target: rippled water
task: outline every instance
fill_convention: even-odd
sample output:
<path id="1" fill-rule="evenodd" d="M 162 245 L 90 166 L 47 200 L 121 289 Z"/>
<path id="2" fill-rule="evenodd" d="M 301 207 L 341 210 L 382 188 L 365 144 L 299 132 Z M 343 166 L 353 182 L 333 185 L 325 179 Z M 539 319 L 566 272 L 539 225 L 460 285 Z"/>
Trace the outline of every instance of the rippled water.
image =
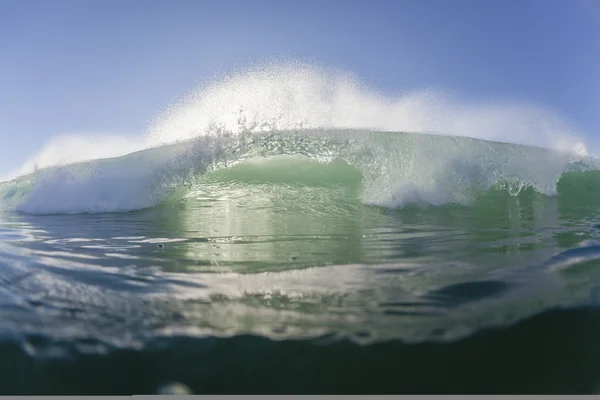
<path id="1" fill-rule="evenodd" d="M 30 215 L 12 211 L 0 213 L 0 313 L 1 393 L 152 393 L 164 382 L 181 381 L 197 393 L 426 392 L 595 392 L 600 376 L 590 365 L 600 327 L 596 309 L 600 254 L 598 206 L 577 196 L 547 196 L 528 189 L 513 197 L 504 191 L 490 191 L 470 205 L 410 206 L 399 209 L 382 208 L 359 201 L 363 183 L 359 171 L 341 162 L 325 165 L 295 157 L 241 165 L 205 175 L 178 197 L 152 208 L 122 213 L 63 215 Z"/>

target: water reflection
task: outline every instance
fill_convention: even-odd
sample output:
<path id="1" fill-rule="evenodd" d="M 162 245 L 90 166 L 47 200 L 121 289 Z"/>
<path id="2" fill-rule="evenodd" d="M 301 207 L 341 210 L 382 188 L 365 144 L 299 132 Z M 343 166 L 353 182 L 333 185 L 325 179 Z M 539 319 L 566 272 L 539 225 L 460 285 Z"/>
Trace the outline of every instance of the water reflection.
<path id="1" fill-rule="evenodd" d="M 81 328 L 105 326 L 109 333 L 123 332 L 111 325 L 115 321 L 145 321 L 139 328 L 127 323 L 128 328 L 139 331 L 149 327 L 160 332 L 252 332 L 269 335 L 314 334 L 327 331 L 355 332 L 368 327 L 369 337 L 418 337 L 442 330 L 448 334 L 463 334 L 484 321 L 492 323 L 529 314 L 554 305 L 583 299 L 590 283 L 583 282 L 581 276 L 589 276 L 589 264 L 583 274 L 559 275 L 541 271 L 552 255 L 597 235 L 594 209 L 578 210 L 569 196 L 545 197 L 530 190 L 513 197 L 501 191 L 486 193 L 470 206 L 414 207 L 392 210 L 360 204 L 360 178 L 349 179 L 341 166 L 324 167 L 293 179 L 257 171 L 251 174 L 235 169 L 203 177 L 185 196 L 151 209 L 122 214 L 36 216 L 3 214 L 0 220 L 1 259 L 5 265 L 3 275 L 18 284 L 24 298 L 38 292 L 32 307 L 43 318 L 58 315 Z M 303 181 L 303 176 L 322 176 L 322 180 Z M 560 286 L 564 280 L 570 280 L 568 292 Z M 8 293 L 17 293 L 16 284 L 4 290 Z M 518 275 L 507 272 L 512 269 L 521 271 Z"/>

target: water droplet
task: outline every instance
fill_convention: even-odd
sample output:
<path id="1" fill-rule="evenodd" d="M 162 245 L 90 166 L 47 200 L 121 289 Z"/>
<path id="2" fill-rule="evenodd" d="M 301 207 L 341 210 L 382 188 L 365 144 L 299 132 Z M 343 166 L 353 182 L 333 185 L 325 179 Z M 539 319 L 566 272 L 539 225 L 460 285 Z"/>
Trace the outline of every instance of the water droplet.
<path id="1" fill-rule="evenodd" d="M 183 395 L 192 394 L 191 390 L 185 385 L 181 383 L 176 382 L 172 382 L 162 386 L 158 389 L 158 394 L 165 395 Z"/>

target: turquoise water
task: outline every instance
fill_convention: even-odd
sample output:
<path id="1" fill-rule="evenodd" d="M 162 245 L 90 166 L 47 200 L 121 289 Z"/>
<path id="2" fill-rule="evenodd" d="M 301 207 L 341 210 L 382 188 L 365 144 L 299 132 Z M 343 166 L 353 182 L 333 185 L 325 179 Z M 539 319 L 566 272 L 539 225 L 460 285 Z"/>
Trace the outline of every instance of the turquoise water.
<path id="1" fill-rule="evenodd" d="M 594 393 L 599 377 L 592 365 L 599 326 L 597 313 L 600 249 L 600 172 L 594 159 L 552 150 L 450 136 L 346 130 L 305 130 L 209 136 L 113 158 L 49 168 L 0 184 L 0 348 L 2 352 L 0 393 L 11 394 L 153 393 L 163 382 L 180 381 L 197 393 L 398 393 L 492 393 Z"/>

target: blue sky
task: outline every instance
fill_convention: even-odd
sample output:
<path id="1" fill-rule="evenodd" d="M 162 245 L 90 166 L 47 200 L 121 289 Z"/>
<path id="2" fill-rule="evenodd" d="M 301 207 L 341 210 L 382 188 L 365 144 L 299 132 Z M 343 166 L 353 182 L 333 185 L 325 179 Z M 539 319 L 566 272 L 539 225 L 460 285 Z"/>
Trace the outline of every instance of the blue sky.
<path id="1" fill-rule="evenodd" d="M 472 101 L 518 100 L 532 102 L 553 109 L 594 138 L 600 126 L 600 0 L 506 0 L 500 1 L 450 0 L 218 0 L 96 0 L 1 0 L 0 9 L 0 130 L 4 144 L 0 146 L 0 175 L 20 166 L 27 156 L 34 155 L 48 138 L 64 132 L 138 134 L 172 101 L 213 76 L 268 58 L 292 58 L 351 71 L 371 86 L 389 93 L 430 86 L 443 88 Z"/>

